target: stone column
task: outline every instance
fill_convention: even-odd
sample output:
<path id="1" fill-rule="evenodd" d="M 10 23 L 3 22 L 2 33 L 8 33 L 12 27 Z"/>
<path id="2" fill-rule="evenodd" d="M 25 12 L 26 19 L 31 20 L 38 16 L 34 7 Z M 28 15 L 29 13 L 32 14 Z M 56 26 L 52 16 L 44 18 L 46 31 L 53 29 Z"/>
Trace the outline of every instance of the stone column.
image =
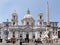
<path id="1" fill-rule="evenodd" d="M 35 32 L 35 39 L 39 38 L 38 37 L 38 32 Z"/>
<path id="2" fill-rule="evenodd" d="M 33 37 L 32 32 L 29 32 L 29 39 L 32 39 Z"/>
<path id="3" fill-rule="evenodd" d="M 23 32 L 23 39 L 27 38 L 26 37 L 26 32 Z"/>

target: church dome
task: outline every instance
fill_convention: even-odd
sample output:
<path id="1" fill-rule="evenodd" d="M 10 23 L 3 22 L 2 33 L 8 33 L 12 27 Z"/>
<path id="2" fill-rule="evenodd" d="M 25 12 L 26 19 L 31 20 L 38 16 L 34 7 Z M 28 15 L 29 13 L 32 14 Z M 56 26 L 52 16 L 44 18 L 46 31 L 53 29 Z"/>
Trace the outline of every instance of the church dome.
<path id="1" fill-rule="evenodd" d="M 28 18 L 33 18 L 30 14 L 30 10 L 28 8 L 27 13 L 23 18 L 23 19 Z"/>
<path id="2" fill-rule="evenodd" d="M 31 18 L 33 17 L 29 14 L 27 14 L 22 18 Z"/>

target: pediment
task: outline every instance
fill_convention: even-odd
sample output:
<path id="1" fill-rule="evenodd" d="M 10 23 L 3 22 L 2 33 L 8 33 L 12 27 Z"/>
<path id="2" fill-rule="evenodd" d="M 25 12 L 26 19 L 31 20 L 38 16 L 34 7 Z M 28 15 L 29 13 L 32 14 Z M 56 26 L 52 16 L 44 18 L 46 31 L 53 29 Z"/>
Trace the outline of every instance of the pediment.
<path id="1" fill-rule="evenodd" d="M 30 27 L 26 27 L 22 30 L 25 32 L 32 32 L 32 28 Z"/>

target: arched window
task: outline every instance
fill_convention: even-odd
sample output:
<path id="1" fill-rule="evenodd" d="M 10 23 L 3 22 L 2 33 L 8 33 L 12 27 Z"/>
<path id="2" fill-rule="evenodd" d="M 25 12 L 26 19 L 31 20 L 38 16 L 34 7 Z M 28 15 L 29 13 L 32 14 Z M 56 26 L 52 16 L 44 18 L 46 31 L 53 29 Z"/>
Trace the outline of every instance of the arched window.
<path id="1" fill-rule="evenodd" d="M 15 19 L 15 16 L 12 17 Z"/>
<path id="2" fill-rule="evenodd" d="M 13 25 L 15 25 L 15 22 L 13 22 Z"/>
<path id="3" fill-rule="evenodd" d="M 40 16 L 40 20 L 42 17 L 43 16 Z"/>
<path id="4" fill-rule="evenodd" d="M 29 25 L 29 22 L 27 22 L 27 25 Z"/>
<path id="5" fill-rule="evenodd" d="M 42 34 L 42 32 L 39 33 Z"/>
<path id="6" fill-rule="evenodd" d="M 33 33 L 33 38 L 35 38 L 35 35 Z"/>
<path id="7" fill-rule="evenodd" d="M 42 24 L 42 22 L 39 23 Z"/>

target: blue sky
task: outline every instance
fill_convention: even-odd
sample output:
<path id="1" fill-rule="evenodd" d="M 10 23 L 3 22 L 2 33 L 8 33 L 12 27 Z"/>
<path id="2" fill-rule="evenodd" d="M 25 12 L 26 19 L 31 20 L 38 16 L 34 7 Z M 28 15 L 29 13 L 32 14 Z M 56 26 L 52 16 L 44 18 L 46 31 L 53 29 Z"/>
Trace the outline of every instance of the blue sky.
<path id="1" fill-rule="evenodd" d="M 45 22 L 46 20 L 46 5 L 47 1 L 49 2 L 49 6 L 50 16 L 50 21 L 55 22 L 53 21 L 59 22 L 58 25 L 59 27 L 60 25 L 60 0 L 4 0 L 0 0 L 0 22 L 3 22 L 7 20 L 5 19 L 9 19 L 9 21 L 11 21 L 12 15 L 11 15 L 14 11 L 15 9 L 18 15 L 19 23 L 20 25 L 21 23 L 22 18 L 26 15 L 26 14 L 28 7 L 30 9 L 32 17 L 37 21 L 38 14 L 39 14 L 41 10 L 43 13 L 43 18 Z M 36 23 L 37 23 L 37 22 L 36 21 Z"/>

